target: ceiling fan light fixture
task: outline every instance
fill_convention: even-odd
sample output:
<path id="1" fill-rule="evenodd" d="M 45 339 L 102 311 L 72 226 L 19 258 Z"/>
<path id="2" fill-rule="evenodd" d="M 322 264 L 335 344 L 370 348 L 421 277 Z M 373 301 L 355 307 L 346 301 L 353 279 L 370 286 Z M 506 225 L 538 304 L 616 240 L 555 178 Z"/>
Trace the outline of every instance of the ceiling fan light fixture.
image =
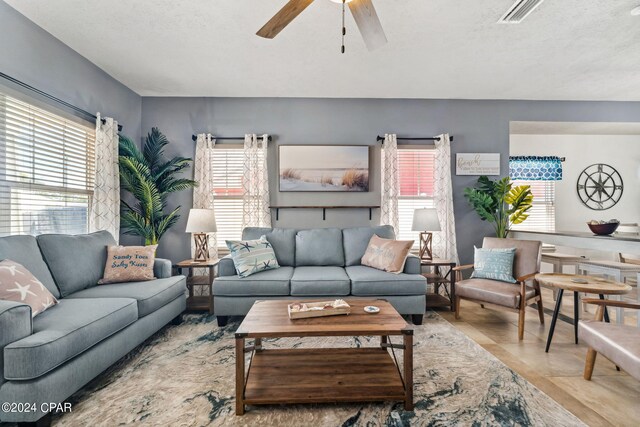
<path id="1" fill-rule="evenodd" d="M 631 10 L 631 15 L 636 16 L 640 16 L 640 6 L 638 6 Z"/>
<path id="2" fill-rule="evenodd" d="M 343 2 L 343 0 L 330 0 L 330 1 L 338 4 L 342 4 Z M 346 0 L 345 3 L 349 3 L 354 0 Z"/>

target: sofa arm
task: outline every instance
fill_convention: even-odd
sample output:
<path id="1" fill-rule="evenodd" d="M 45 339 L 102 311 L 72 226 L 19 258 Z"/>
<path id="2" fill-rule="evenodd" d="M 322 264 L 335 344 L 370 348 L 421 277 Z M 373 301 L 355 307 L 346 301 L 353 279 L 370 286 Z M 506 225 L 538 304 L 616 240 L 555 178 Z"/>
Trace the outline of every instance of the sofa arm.
<path id="1" fill-rule="evenodd" d="M 171 261 L 166 259 L 156 258 L 154 264 L 153 270 L 154 272 L 154 276 L 159 279 L 171 277 L 172 273 L 172 265 Z"/>
<path id="2" fill-rule="evenodd" d="M 3 369 L 4 365 L 4 347 L 9 344 L 29 336 L 32 334 L 32 320 L 31 307 L 26 304 L 10 301 L 0 300 L 0 384 L 5 382 Z"/>
<path id="3" fill-rule="evenodd" d="M 231 255 L 227 255 L 219 260 L 218 269 L 218 277 L 229 276 L 234 276 L 237 274 L 233 260 Z"/>
<path id="4" fill-rule="evenodd" d="M 404 268 L 402 273 L 413 274 L 421 274 L 421 262 L 420 258 L 412 254 L 409 254 L 406 259 Z"/>

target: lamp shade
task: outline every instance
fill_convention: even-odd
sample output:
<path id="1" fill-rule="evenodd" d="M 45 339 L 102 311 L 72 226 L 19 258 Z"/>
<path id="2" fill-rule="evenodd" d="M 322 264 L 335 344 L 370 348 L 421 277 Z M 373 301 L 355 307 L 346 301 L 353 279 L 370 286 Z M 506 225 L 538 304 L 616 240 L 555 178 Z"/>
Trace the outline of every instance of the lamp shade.
<path id="1" fill-rule="evenodd" d="M 415 209 L 414 211 L 412 227 L 412 231 L 441 231 L 439 219 L 435 208 L 424 208 L 420 209 Z"/>
<path id="2" fill-rule="evenodd" d="M 216 232 L 217 229 L 214 210 L 210 209 L 191 209 L 189 213 L 188 219 L 185 232 L 190 233 L 201 233 Z"/>

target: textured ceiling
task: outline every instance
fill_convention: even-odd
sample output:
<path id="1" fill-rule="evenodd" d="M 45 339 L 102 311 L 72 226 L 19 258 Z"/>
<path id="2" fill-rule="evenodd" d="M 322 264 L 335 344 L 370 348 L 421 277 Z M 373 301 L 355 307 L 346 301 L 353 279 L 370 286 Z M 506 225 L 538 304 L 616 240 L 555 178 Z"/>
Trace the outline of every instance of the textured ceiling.
<path id="1" fill-rule="evenodd" d="M 373 52 L 368 52 L 350 15 L 347 19 L 347 54 L 340 55 L 340 6 L 327 0 L 317 0 L 273 40 L 261 39 L 254 34 L 286 1 L 282 0 L 105 0 L 5 0 L 10 5 L 139 94 L 149 96 L 314 97 L 515 99 L 581 100 L 640 100 L 640 16 L 632 16 L 629 11 L 640 4 L 640 0 L 547 0 L 520 25 L 495 24 L 514 0 L 373 0 L 390 43 Z"/>

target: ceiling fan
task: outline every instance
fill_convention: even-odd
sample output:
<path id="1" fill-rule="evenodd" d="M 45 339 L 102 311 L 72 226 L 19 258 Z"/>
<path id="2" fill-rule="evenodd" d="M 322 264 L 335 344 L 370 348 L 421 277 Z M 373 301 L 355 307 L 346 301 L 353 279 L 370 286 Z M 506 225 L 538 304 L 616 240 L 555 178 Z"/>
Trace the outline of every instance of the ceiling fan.
<path id="1" fill-rule="evenodd" d="M 344 37 L 345 33 L 344 22 L 344 10 L 345 4 L 347 4 L 362 36 L 369 51 L 372 51 L 387 43 L 387 40 L 381 24 L 371 0 L 330 0 L 336 3 L 341 3 L 343 8 L 343 42 L 342 51 L 344 54 Z M 289 0 L 286 5 L 271 18 L 256 34 L 261 37 L 272 39 L 278 34 L 290 23 L 305 9 L 315 0 Z"/>

